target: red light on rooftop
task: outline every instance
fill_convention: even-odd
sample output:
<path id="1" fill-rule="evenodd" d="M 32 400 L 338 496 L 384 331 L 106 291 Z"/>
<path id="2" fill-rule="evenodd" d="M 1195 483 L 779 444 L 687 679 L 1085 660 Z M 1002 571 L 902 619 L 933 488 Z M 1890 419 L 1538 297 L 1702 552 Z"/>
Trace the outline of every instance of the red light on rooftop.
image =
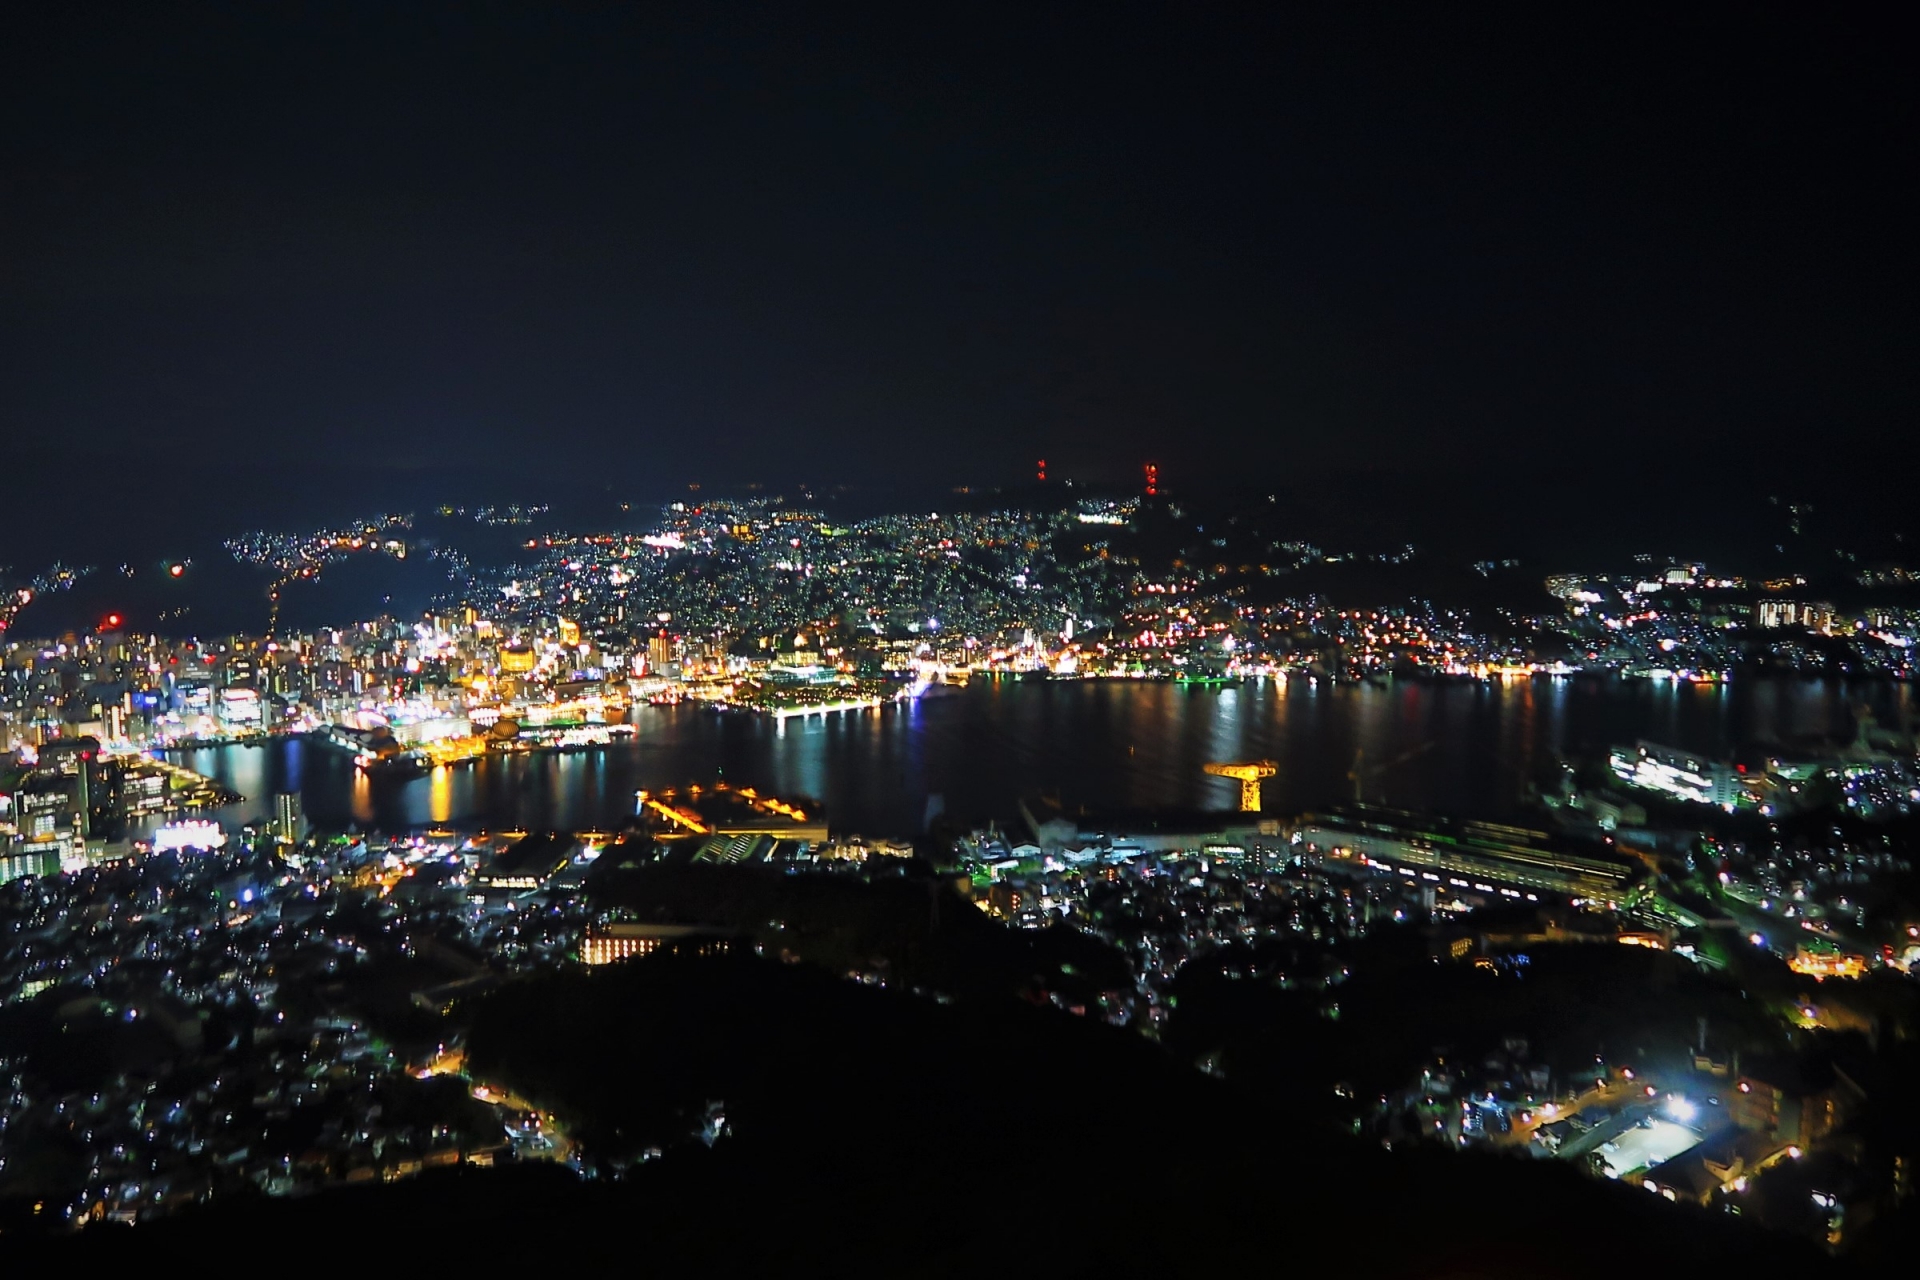
<path id="1" fill-rule="evenodd" d="M 1046 471 L 1047 463 L 1045 458 L 1037 460 L 1037 479 L 1043 483 L 1046 479 Z"/>

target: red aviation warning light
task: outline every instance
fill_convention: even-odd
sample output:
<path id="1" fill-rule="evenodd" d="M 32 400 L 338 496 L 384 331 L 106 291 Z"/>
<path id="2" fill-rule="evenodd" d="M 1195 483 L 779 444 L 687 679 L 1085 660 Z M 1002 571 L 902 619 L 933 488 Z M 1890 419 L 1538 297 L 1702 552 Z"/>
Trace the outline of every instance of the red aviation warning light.
<path id="1" fill-rule="evenodd" d="M 168 567 L 168 573 L 175 578 L 179 578 L 183 576 L 186 570 L 184 563 L 174 563 Z"/>
<path id="2" fill-rule="evenodd" d="M 119 628 L 124 620 L 119 613 L 108 613 L 102 620 L 102 630 L 113 630 Z"/>
<path id="3" fill-rule="evenodd" d="M 1037 480 L 1041 482 L 1046 482 L 1046 472 L 1047 462 L 1043 457 L 1037 461 Z"/>
<path id="4" fill-rule="evenodd" d="M 1145 486 L 1145 496 L 1157 496 L 1158 467 L 1155 463 L 1147 463 L 1144 468 Z"/>

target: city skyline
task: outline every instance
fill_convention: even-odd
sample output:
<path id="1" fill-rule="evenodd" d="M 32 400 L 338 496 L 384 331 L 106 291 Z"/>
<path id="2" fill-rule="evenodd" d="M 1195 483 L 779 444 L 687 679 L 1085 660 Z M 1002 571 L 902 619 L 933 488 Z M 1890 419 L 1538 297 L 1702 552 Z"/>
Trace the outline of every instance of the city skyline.
<path id="1" fill-rule="evenodd" d="M 1913 523 L 1915 98 L 1904 29 L 1873 8 L 1664 9 L 1249 3 L 1076 5 L 124 4 L 0 8 L 0 1256 L 15 1267 L 360 1265 L 436 1273 L 667 1268 L 766 1274 L 1258 1274 L 1300 1263 L 1370 1276 L 1897 1275 L 1920 1251 L 1920 528 Z"/>

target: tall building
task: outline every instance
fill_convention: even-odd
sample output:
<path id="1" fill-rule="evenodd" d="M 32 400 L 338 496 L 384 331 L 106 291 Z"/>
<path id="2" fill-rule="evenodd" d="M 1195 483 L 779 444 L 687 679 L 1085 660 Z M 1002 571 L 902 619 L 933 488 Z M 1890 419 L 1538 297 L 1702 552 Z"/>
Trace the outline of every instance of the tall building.
<path id="1" fill-rule="evenodd" d="M 1788 628 L 1802 628 L 1824 632 L 1831 631 L 1835 615 L 1834 605 L 1824 602 L 1807 602 L 1784 599 L 1766 599 L 1759 602 L 1756 613 L 1758 627 L 1769 629 Z"/>
<path id="2" fill-rule="evenodd" d="M 33 846 L 10 846 L 0 841 L 0 884 L 5 884 L 17 879 L 29 876 L 38 877 L 58 874 L 60 870 L 59 858 L 50 852 L 43 852 Z"/>
<path id="3" fill-rule="evenodd" d="M 297 846 L 306 836 L 309 829 L 300 794 L 293 792 L 275 793 L 273 814 L 270 825 L 270 833 L 278 843 Z"/>
<path id="4" fill-rule="evenodd" d="M 105 762 L 99 739 L 90 736 L 48 740 L 39 750 L 37 763 L 29 778 L 29 786 L 36 785 L 45 794 L 58 793 L 69 796 L 75 828 L 82 843 L 92 835 L 96 805 L 106 799 L 108 791 Z"/>
<path id="5" fill-rule="evenodd" d="M 85 855 L 87 826 L 79 799 L 80 787 L 74 778 L 36 774 L 27 778 L 10 796 L 13 832 L 12 854 L 30 859 L 32 867 L 44 866 L 54 871 L 77 864 Z M 15 870 L 8 876 L 51 873 L 44 870 Z"/>

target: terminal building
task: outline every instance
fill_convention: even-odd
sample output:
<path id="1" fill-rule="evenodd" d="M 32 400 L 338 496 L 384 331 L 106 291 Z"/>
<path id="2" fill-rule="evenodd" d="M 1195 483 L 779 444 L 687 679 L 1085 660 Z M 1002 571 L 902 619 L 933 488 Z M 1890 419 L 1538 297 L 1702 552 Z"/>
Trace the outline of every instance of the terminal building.
<path id="1" fill-rule="evenodd" d="M 1345 861 L 1441 890 L 1465 891 L 1536 902 L 1542 893 L 1616 904 L 1631 898 L 1648 882 L 1648 868 L 1635 859 L 1584 849 L 1576 851 L 1546 833 L 1496 824 L 1450 820 L 1369 806 L 1302 815 L 1289 834 L 1295 847 L 1336 863 Z"/>
<path id="2" fill-rule="evenodd" d="M 1226 862 L 1266 863 L 1290 853 L 1283 823 L 1259 812 L 1162 809 L 1067 813 L 1037 796 L 1021 800 L 1019 811 L 1033 834 L 1035 854 L 1108 859 L 1179 853 L 1207 856 Z"/>
<path id="3" fill-rule="evenodd" d="M 474 877 L 474 884 L 479 891 L 522 893 L 545 888 L 570 865 L 582 846 L 570 833 L 543 832 L 528 835 L 484 861 Z"/>
<path id="4" fill-rule="evenodd" d="M 1754 798 L 1746 775 L 1734 764 L 1642 740 L 1632 746 L 1618 746 L 1611 751 L 1609 761 L 1613 773 L 1624 783 L 1674 798 L 1730 809 Z"/>

